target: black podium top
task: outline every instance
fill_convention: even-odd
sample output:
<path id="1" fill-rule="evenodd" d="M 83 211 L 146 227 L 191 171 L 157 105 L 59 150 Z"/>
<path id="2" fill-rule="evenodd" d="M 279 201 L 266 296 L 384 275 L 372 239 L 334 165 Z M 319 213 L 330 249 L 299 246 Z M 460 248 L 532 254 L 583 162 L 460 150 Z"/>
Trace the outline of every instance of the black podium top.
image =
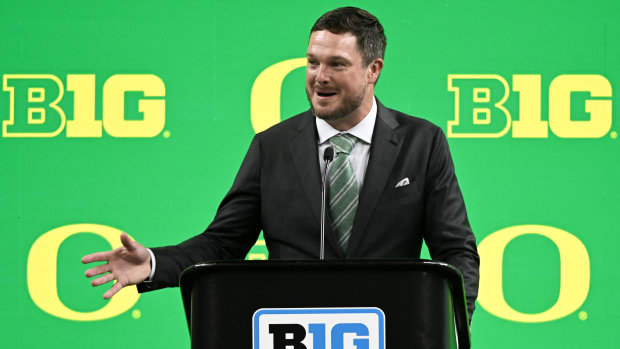
<path id="1" fill-rule="evenodd" d="M 370 347 L 409 348 L 470 348 L 469 324 L 462 276 L 456 268 L 444 263 L 425 260 L 396 259 L 392 260 L 364 260 L 238 261 L 216 261 L 195 265 L 184 271 L 180 278 L 180 285 L 192 342 L 192 348 L 249 348 L 253 345 L 258 349 L 258 315 L 280 313 L 293 309 L 319 309 L 323 312 L 333 309 L 376 309 L 383 321 L 381 339 L 385 344 Z"/>

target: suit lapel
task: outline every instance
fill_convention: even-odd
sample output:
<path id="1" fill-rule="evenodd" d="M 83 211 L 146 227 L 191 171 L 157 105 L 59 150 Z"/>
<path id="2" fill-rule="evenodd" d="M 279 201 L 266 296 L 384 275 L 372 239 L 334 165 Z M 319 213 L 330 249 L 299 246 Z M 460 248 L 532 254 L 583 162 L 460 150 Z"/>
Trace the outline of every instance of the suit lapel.
<path id="1" fill-rule="evenodd" d="M 385 187 L 399 153 L 402 143 L 400 137 L 396 134 L 395 130 L 398 124 L 392 112 L 377 101 L 377 116 L 370 151 L 369 162 L 367 167 L 359 203 L 349 243 L 348 256 L 354 256 L 355 250 L 360 243 L 364 234 L 369 220 Z"/>
<path id="2" fill-rule="evenodd" d="M 290 142 L 293 159 L 300 182 L 310 206 L 316 222 L 320 223 L 321 196 L 322 182 L 319 163 L 318 146 L 318 138 L 314 121 L 314 115 L 309 111 L 304 114 L 301 122 L 298 124 Z M 336 253 L 339 258 L 344 258 L 338 246 L 337 241 L 331 229 L 331 225 L 328 218 L 325 225 L 326 247 L 326 257 L 329 257 L 329 252 Z M 317 236 L 321 233 L 317 230 Z"/>

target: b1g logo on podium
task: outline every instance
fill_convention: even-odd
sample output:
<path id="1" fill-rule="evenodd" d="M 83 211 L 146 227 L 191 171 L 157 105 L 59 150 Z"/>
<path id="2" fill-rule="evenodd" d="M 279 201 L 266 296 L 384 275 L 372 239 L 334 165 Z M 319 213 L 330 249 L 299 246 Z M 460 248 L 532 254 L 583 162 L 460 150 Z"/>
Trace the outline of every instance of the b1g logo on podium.
<path id="1" fill-rule="evenodd" d="M 385 349 L 385 316 L 381 309 L 377 308 L 286 308 L 282 309 L 260 309 L 253 315 L 253 349 Z"/>

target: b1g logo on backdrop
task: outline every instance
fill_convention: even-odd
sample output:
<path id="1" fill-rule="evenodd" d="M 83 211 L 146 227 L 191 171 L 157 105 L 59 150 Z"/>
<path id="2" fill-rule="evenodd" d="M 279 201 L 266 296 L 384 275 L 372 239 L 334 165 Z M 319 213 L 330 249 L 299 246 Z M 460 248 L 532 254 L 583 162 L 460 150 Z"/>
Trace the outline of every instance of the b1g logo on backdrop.
<path id="1" fill-rule="evenodd" d="M 512 128 L 512 138 L 547 138 L 550 130 L 559 138 L 599 138 L 605 136 L 610 130 L 612 123 L 612 87 L 608 80 L 600 75 L 560 75 L 554 78 L 549 86 L 548 99 L 548 120 L 543 120 L 541 113 L 542 106 L 541 75 L 532 75 L 516 74 L 512 76 L 512 91 L 518 95 L 518 120 L 512 120 L 517 113 L 509 111 L 505 104 L 510 94 L 510 88 L 506 79 L 498 75 L 488 74 L 470 75 L 448 75 L 448 90 L 454 93 L 455 101 L 454 120 L 448 121 L 448 138 L 497 138 L 505 135 Z M 612 131 L 611 135 L 614 139 L 618 135 Z"/>
<path id="2" fill-rule="evenodd" d="M 296 309 L 287 308 L 283 309 L 260 309 L 253 315 L 253 349 L 385 349 L 385 318 L 383 312 L 378 308 L 306 308 Z"/>
<path id="3" fill-rule="evenodd" d="M 66 128 L 66 137 L 80 137 L 101 138 L 103 130 L 112 137 L 154 137 L 163 130 L 165 123 L 165 85 L 159 77 L 151 74 L 119 74 L 110 76 L 103 85 L 103 93 L 101 98 L 102 112 L 101 120 L 96 120 L 95 115 L 96 91 L 94 74 L 68 74 L 66 80 L 66 91 L 73 93 L 73 120 L 67 120 L 66 112 L 72 111 L 62 109 L 59 104 L 65 95 L 65 85 L 57 76 L 46 74 L 6 74 L 3 78 L 3 91 L 9 92 L 9 119 L 2 122 L 2 136 L 7 138 L 40 137 L 56 137 Z M 128 93 L 140 93 L 133 114 L 142 114 L 137 117 L 130 118 L 125 115 L 125 106 Z M 0 111 L 0 116 L 5 117 L 5 111 Z"/>

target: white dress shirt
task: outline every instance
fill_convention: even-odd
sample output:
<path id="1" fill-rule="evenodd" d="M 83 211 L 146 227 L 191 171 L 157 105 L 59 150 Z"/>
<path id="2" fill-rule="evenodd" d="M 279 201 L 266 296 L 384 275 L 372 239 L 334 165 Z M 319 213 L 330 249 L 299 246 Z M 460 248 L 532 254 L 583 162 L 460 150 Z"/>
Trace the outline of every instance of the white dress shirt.
<path id="1" fill-rule="evenodd" d="M 315 117 L 319 140 L 318 141 L 319 147 L 318 151 L 321 174 L 324 172 L 325 166 L 323 156 L 325 149 L 330 146 L 329 138 L 341 133 L 347 133 L 357 137 L 357 141 L 349 156 L 350 161 L 358 183 L 358 188 L 361 191 L 368 162 L 370 146 L 377 114 L 377 107 L 375 98 L 373 96 L 373 104 L 369 112 L 362 121 L 349 130 L 342 132 L 334 128 L 325 121 Z"/>

